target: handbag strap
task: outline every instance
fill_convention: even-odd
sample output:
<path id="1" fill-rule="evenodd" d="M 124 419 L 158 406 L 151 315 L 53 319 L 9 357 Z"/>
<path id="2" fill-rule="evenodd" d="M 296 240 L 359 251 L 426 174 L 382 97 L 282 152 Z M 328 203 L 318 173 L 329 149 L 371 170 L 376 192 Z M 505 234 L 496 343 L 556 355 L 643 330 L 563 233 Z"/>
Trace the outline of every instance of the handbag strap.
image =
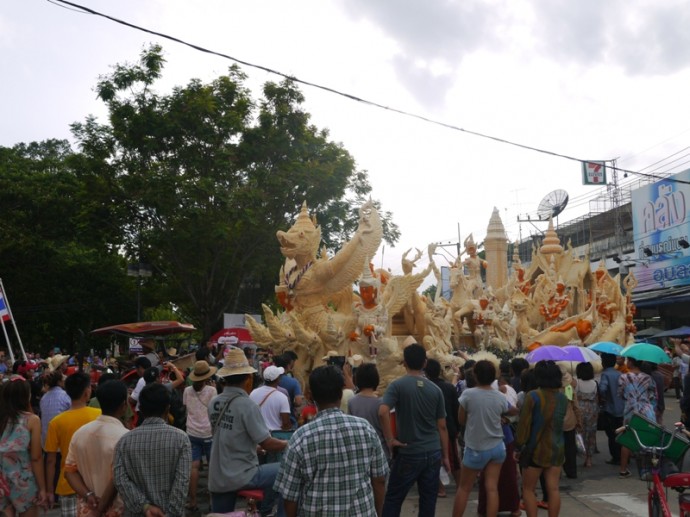
<path id="1" fill-rule="evenodd" d="M 222 418 L 229 406 L 229 404 L 241 395 L 238 393 L 233 393 L 226 402 L 215 421 L 212 424 L 212 433 L 214 436 L 218 424 Z"/>
<path id="2" fill-rule="evenodd" d="M 273 390 L 266 394 L 262 400 L 259 404 L 259 407 L 262 407 L 263 405 L 270 396 L 278 390 L 274 388 Z"/>

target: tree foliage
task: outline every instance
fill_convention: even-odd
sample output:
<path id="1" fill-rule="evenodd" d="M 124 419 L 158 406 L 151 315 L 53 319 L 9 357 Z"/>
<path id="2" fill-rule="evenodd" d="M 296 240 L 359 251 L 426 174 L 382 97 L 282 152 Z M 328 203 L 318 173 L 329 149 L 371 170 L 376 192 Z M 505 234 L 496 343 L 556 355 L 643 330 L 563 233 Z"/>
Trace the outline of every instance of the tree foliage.
<path id="1" fill-rule="evenodd" d="M 4 285 L 24 344 L 29 349 L 39 349 L 56 344 L 71 347 L 80 329 L 86 331 L 106 321 L 125 319 L 134 302 L 132 287 L 123 281 L 124 259 L 117 251 L 120 232 L 113 213 L 118 208 L 104 199 L 100 179 L 83 173 L 82 162 L 72 151 L 66 141 L 51 140 L 44 142 L 18 145 L 12 148 L 0 147 L 0 203 L 3 208 L 3 216 L 0 220 L 0 261 Z"/>
<path id="2" fill-rule="evenodd" d="M 109 125 L 99 124 L 92 118 L 72 127 L 82 152 L 83 165 L 118 207 L 116 218 L 122 228 L 116 239 L 129 258 L 152 263 L 167 298 L 201 327 L 206 338 L 221 326 L 223 312 L 257 311 L 260 303 L 272 294 L 281 260 L 274 232 L 288 227 L 305 199 L 322 224 L 324 241 L 332 251 L 351 234 L 356 224 L 356 209 L 372 191 L 365 171 L 357 170 L 353 157 L 340 145 L 329 140 L 327 131 L 309 124 L 310 115 L 302 109 L 303 95 L 291 81 L 264 84 L 261 101 L 255 102 L 244 84 L 246 77 L 236 66 L 207 85 L 196 79 L 164 96 L 152 88 L 162 73 L 164 62 L 161 47 L 153 46 L 143 51 L 138 64 L 116 66 L 113 72 L 99 81 L 96 91 L 109 110 Z M 388 242 L 394 242 L 400 236 L 388 213 L 382 213 Z"/>

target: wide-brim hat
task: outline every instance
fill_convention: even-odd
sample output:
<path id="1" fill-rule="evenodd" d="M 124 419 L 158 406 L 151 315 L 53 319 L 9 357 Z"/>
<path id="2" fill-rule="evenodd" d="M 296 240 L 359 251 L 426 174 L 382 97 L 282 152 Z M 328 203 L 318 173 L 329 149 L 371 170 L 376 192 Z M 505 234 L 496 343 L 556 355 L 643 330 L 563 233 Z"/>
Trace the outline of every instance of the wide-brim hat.
<path id="1" fill-rule="evenodd" d="M 154 338 L 146 337 L 145 338 L 141 338 L 139 341 L 139 345 L 143 347 L 148 349 L 155 350 L 156 346 L 156 341 Z"/>
<path id="2" fill-rule="evenodd" d="M 238 348 L 231 348 L 226 353 L 224 357 L 223 366 L 216 374 L 220 377 L 226 377 L 235 375 L 252 374 L 257 372 L 256 368 L 251 367 L 243 351 Z"/>
<path id="3" fill-rule="evenodd" d="M 60 354 L 57 354 L 50 358 L 48 362 L 49 371 L 53 371 L 59 368 L 64 362 L 68 360 L 69 356 Z"/>
<path id="4" fill-rule="evenodd" d="M 201 360 L 195 362 L 193 371 L 189 374 L 188 378 L 192 381 L 202 381 L 207 379 L 213 376 L 218 370 L 218 368 L 214 366 L 210 366 L 207 361 Z"/>
<path id="5" fill-rule="evenodd" d="M 323 359 L 321 360 L 326 361 L 334 357 L 339 357 L 340 355 L 338 351 L 330 350 L 332 351 L 328 351 L 326 355 L 321 358 Z"/>
<path id="6" fill-rule="evenodd" d="M 166 352 L 169 357 L 176 358 L 178 357 L 177 349 L 173 347 L 171 347 L 167 349 Z"/>

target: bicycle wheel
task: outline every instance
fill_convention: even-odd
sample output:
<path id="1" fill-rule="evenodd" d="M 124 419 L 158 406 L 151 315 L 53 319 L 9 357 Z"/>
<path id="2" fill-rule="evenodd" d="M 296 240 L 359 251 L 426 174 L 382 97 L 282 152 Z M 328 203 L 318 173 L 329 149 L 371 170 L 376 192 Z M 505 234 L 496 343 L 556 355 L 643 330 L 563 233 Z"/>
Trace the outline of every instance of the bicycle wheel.
<path id="1" fill-rule="evenodd" d="M 653 492 L 650 497 L 648 501 L 648 508 L 650 517 L 663 517 L 661 502 L 657 493 Z"/>

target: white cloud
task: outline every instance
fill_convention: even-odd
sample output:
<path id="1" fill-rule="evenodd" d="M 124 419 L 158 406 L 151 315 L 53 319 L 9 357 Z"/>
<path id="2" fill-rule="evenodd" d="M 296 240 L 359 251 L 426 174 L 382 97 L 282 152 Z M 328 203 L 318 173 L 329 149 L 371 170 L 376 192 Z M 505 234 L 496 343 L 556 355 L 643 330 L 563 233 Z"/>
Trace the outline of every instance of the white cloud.
<path id="1" fill-rule="evenodd" d="M 465 128 L 586 159 L 621 158 L 620 164 L 629 168 L 644 167 L 688 145 L 690 102 L 685 91 L 689 78 L 686 30 L 689 7 L 673 0 L 577 0 L 425 0 L 376 1 L 357 0 L 286 2 L 282 0 L 208 0 L 202 4 L 180 0 L 81 0 L 93 8 L 197 44 L 380 103 Z M 305 86 L 306 108 L 317 127 L 329 128 L 332 139 L 343 143 L 363 169 L 369 170 L 375 196 L 392 212 L 403 233 L 400 244 L 393 251 L 386 249 L 386 261 L 399 270 L 399 257 L 408 247 L 424 247 L 431 241 L 457 239 L 459 223 L 461 238 L 472 232 L 478 241 L 483 237 L 493 206 L 498 206 L 511 239 L 537 231 L 531 225 L 516 223 L 517 214 L 535 210 L 541 198 L 551 190 L 564 187 L 574 201 L 560 220 L 584 214 L 593 189 L 581 186 L 579 164 L 498 143 L 385 111 Z M 160 90 L 187 83 L 194 76 L 208 82 L 226 71 L 231 62 L 94 17 L 71 12 L 42 1 L 11 2 L 0 16 L 0 46 L 12 45 L 13 52 L 0 52 L 0 69 L 13 80 L 0 82 L 0 95 L 6 100 L 0 120 L 0 146 L 69 135 L 68 124 L 104 110 L 92 91 L 98 77 L 116 63 L 136 60 L 142 47 L 149 42 L 162 42 L 168 60 Z M 255 97 L 264 81 L 280 78 L 245 67 Z"/>

